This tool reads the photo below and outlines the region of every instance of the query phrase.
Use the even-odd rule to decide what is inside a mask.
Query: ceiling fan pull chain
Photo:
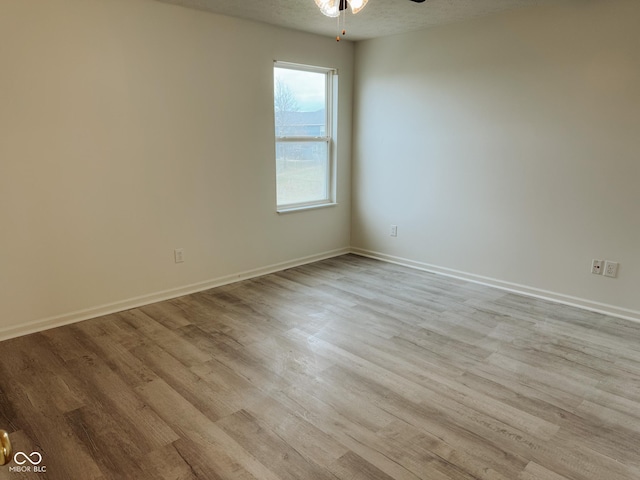
[[[347,19],[346,10],[347,12],[346,8],[343,13],[343,23],[342,32],[342,36],[346,35],[346,17]]]

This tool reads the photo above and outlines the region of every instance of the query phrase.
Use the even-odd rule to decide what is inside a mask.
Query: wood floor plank
[[[0,479],[98,480],[147,479],[186,480],[283,480],[287,479],[376,480],[637,480],[640,470],[640,324],[358,256],[345,255],[0,343],[0,427],[8,430],[17,450],[42,453],[47,474],[17,473],[0,466]]]
[[[305,418],[290,411],[278,401],[267,394],[254,396],[246,402],[246,411],[258,421],[269,428],[272,432],[294,448],[305,457],[320,465],[330,465],[350,451],[348,448],[310,423]]]
[[[314,480],[334,479],[333,473],[300,454],[296,448],[285,441],[257,420],[248,412],[243,409],[216,422],[229,436],[233,438],[271,471],[283,480],[292,480],[303,478]]]
[[[359,458],[353,458],[355,464],[365,463],[373,466],[376,470],[395,479],[405,479],[415,480],[423,477],[416,475],[400,464],[387,456],[385,452],[385,441],[373,430],[368,421],[362,422],[359,416],[346,416],[349,412],[341,412],[341,406],[318,398],[315,394],[315,390],[306,386],[294,386],[284,391],[274,393],[280,403],[349,449]],[[389,417],[386,425],[394,421],[393,417]],[[350,473],[345,478],[350,478],[354,474]],[[425,465],[424,471],[428,470]]]
[[[172,428],[163,421],[154,410],[150,409],[146,403],[136,395],[134,388],[126,384],[119,375],[108,367],[99,357],[86,356],[81,360],[69,362],[69,370],[76,375],[85,379],[93,397],[91,402],[84,406],[89,407],[93,410],[106,410],[117,422],[123,429],[125,424],[130,430],[127,436],[135,442],[135,447],[140,448],[142,452],[152,451],[156,448],[160,448],[178,439]]]
[[[338,478],[353,480],[390,480],[403,478],[402,476],[392,477],[377,468],[352,451],[349,451],[342,456],[330,465],[330,468]]]
[[[534,462],[530,462],[518,477],[518,480],[567,480],[567,477],[562,476],[555,473],[539,465]]]
[[[173,443],[184,460],[194,468],[194,473],[197,477],[208,478],[206,475],[209,470],[224,478],[235,475],[251,475],[258,479],[277,480],[277,476],[259,462],[239,444],[196,408],[187,402],[167,384],[162,381],[158,380],[136,388],[140,394],[158,413],[167,423],[173,425],[176,430],[180,432],[180,440]],[[190,455],[187,451],[189,444],[193,445],[194,450]],[[190,461],[198,462],[196,466],[192,465]],[[197,465],[204,471],[198,472]],[[210,466],[204,468],[205,463]]]
[[[196,480],[200,478],[215,478],[215,473],[211,469],[205,470],[208,465],[206,459],[202,460],[197,459],[198,449],[192,442],[188,443],[186,439],[180,439],[172,444],[153,451],[146,455],[140,463],[148,475],[152,478],[160,480]],[[183,455],[189,455],[188,459],[183,458]]]
[[[183,364],[157,345],[150,344],[132,350],[133,356],[143,363],[160,378],[169,385],[184,399],[213,421],[233,413],[236,409],[226,404],[209,385],[193,372],[185,368]]]
[[[413,472],[423,477],[426,475],[424,464],[428,459],[429,471],[427,478],[447,478],[501,480],[510,480],[521,471],[524,465],[524,461],[513,456],[506,458],[502,455],[499,460],[476,455],[476,452],[466,450],[459,445],[453,446],[433,435],[427,433],[403,421],[397,420],[378,433],[385,441],[387,455],[393,458]]]

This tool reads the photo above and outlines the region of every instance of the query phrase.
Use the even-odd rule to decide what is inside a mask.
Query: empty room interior
[[[640,475],[640,1],[627,0],[0,0],[0,480],[22,479],[463,480],[634,480]]]

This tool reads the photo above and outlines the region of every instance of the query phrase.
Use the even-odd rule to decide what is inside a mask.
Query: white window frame
[[[278,204],[276,194],[276,209],[278,213],[285,213],[336,205],[336,145],[337,121],[336,117],[337,107],[337,72],[336,68],[330,68],[285,62],[274,60],[274,69],[279,68],[326,74],[325,91],[325,136],[281,136],[275,135],[276,150],[279,143],[326,142],[327,160],[327,189],[326,198],[314,201],[285,204]],[[277,176],[276,178],[276,190],[277,188]]]

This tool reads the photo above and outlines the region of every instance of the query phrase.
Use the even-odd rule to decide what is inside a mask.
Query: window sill
[[[324,203],[320,204],[299,206],[278,208],[277,211],[278,214],[285,214],[303,211],[331,207],[339,205],[335,202],[330,203]]]

